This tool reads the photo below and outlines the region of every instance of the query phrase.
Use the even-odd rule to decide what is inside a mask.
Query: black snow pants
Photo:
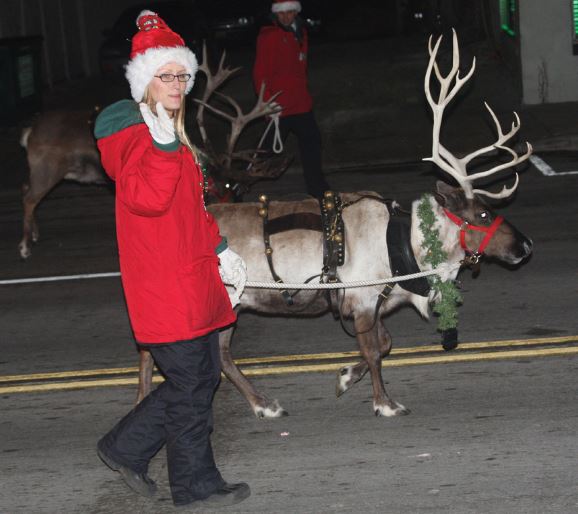
[[[158,368],[166,379],[115,426],[99,443],[106,453],[116,461],[139,473],[146,473],[151,458],[166,444],[169,480],[174,505],[184,505],[198,499],[206,498],[225,484],[215,464],[210,439],[213,427],[212,404],[213,396],[220,379],[221,371],[217,331],[197,339],[159,345],[145,345],[150,351]]]

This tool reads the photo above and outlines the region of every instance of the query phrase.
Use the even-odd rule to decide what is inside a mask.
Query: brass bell
[[[258,210],[259,216],[262,216],[260,217],[265,218],[267,216],[268,212],[267,208],[263,207]]]
[[[332,198],[334,193],[332,193],[334,192],[329,190],[324,192],[324,197],[327,198]]]
[[[338,243],[341,243],[343,239],[341,234],[338,233],[333,236],[333,240]]]
[[[334,203],[331,201],[326,201],[325,204],[326,209],[331,210],[334,208]]]
[[[263,203],[267,203],[268,199],[267,195],[263,194],[262,193],[259,197],[259,201]]]

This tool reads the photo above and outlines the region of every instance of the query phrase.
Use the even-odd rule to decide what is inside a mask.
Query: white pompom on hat
[[[194,78],[198,68],[197,60],[193,52],[186,46],[181,36],[171,30],[158,14],[148,10],[143,10],[137,18],[136,23],[139,30],[132,38],[132,45],[129,63],[126,66],[126,71],[125,75],[130,85],[131,95],[136,102],[141,102],[146,88],[157,72],[160,67],[170,62],[174,62],[183,66],[192,77],[186,84],[185,95],[190,92],[194,84]]]
[[[295,11],[300,12],[301,10],[301,3],[298,1],[278,0],[274,0],[271,11],[275,13],[291,11]]]

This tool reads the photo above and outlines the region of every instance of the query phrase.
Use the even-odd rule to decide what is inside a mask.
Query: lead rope
[[[262,146],[265,139],[271,127],[274,126],[274,130],[273,143],[272,149],[274,153],[279,154],[283,152],[283,142],[281,136],[279,125],[280,119],[280,112],[270,115],[270,120],[262,135],[252,159],[254,160]],[[247,171],[251,169],[252,165],[252,161],[248,166]]]
[[[279,126],[280,118],[280,113],[275,113],[270,116],[270,120],[259,142],[258,149],[260,149],[272,125],[273,125],[275,130],[274,135],[273,144],[272,148],[274,153],[278,154],[282,153],[283,149],[283,142],[281,138],[280,130]]]
[[[260,282],[247,281],[243,287],[236,291],[238,297],[241,297],[245,288],[281,289],[292,290],[311,290],[334,289],[341,289],[376,286],[391,283],[395,283],[433,275],[445,275],[456,269],[458,269],[462,266],[461,262],[453,264],[441,264],[437,269],[383,279],[365,281],[343,282],[319,283],[282,283]],[[0,281],[1,284],[9,281]],[[226,282],[223,282],[227,285],[233,285]]]

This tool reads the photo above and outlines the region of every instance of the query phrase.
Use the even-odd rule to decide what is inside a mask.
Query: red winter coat
[[[265,85],[265,100],[269,99],[275,92],[282,91],[276,100],[283,108],[281,116],[285,116],[312,111],[313,102],[307,86],[307,64],[308,42],[306,31],[303,27],[303,36],[301,45],[293,33],[285,30],[276,25],[263,27],[260,31],[257,42],[256,60],[253,71],[254,86],[258,94],[263,81]]]
[[[100,114],[96,122],[95,131],[103,165],[107,173],[116,183],[116,225],[122,282],[131,323],[135,338],[140,343],[165,343],[196,338],[234,322],[236,318],[218,271],[217,247],[225,248],[215,220],[205,209],[203,201],[203,176],[190,151],[180,144],[160,145],[154,143],[135,102],[124,100],[109,107]]]

